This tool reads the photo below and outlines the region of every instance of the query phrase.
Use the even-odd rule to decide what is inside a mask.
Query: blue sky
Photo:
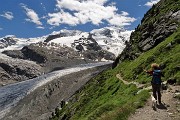
[[[0,37],[7,35],[14,35],[17,37],[22,37],[26,38],[33,37],[38,37],[49,34],[54,31],[58,31],[62,29],[68,29],[73,30],[75,29],[89,32],[93,29],[96,29],[108,26],[113,26],[122,27],[128,30],[133,30],[140,22],[145,13],[150,9],[152,5],[157,3],[160,0],[0,0]]]

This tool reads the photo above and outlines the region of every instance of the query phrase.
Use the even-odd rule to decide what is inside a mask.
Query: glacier
[[[98,62],[100,63],[96,63],[82,64],[75,67],[62,70],[55,71],[47,74],[45,74],[36,78],[32,79],[31,79],[17,83],[11,84],[8,85],[0,88],[0,119],[2,119],[5,115],[5,114],[9,112],[12,107],[16,106],[17,103],[26,96],[32,92],[39,87],[44,85],[49,82],[66,75],[76,72],[92,68],[100,66],[105,65],[111,64],[113,62]]]

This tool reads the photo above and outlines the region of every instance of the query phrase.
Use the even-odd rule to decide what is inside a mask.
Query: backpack
[[[152,83],[155,84],[161,84],[161,70],[155,70],[154,69],[153,73],[152,77],[153,75],[152,79]]]

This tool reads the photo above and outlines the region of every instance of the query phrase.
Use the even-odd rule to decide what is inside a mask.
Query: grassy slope
[[[57,112],[57,115],[53,117],[53,120],[60,118],[65,114],[70,117],[71,120],[93,120],[97,119],[102,120],[126,120],[130,114],[130,113],[134,112],[136,108],[142,107],[144,103],[149,96],[148,91],[144,91],[139,94],[136,94],[138,90],[135,85],[127,85],[123,84],[120,80],[116,78],[116,74],[120,72],[122,73],[124,77],[128,80],[133,80],[135,79],[140,82],[149,84],[151,79],[143,72],[143,68],[148,69],[152,62],[162,63],[165,67],[163,70],[165,74],[165,79],[170,77],[174,77],[180,80],[180,71],[179,73],[180,61],[179,57],[180,55],[180,28],[178,31],[173,34],[169,37],[163,42],[158,45],[158,46],[143,54],[134,61],[125,61],[120,64],[114,69],[105,71],[101,74],[96,77],[92,80],[81,90],[77,93],[69,104],[62,110]],[[169,48],[165,47],[170,43],[173,45]]]
[[[150,84],[151,77],[144,73],[142,69],[149,69],[151,63],[155,62],[161,64],[163,67],[163,71],[165,76],[163,80],[167,80],[167,79],[172,77],[177,79],[180,85],[180,58],[179,60],[180,52],[180,27],[176,32],[169,37],[154,48],[142,54],[136,59],[132,61],[124,61],[120,64],[114,69],[105,71],[101,74],[96,77],[92,80],[79,91],[77,93],[72,99],[72,101],[60,111],[60,110],[56,109],[56,114],[50,119],[55,120],[61,119],[66,113],[69,119],[74,120],[126,120],[131,113],[135,111],[136,108],[142,107],[144,103],[147,99],[149,95],[148,91],[144,91],[137,95],[138,89],[133,85],[126,85],[116,78],[116,73],[121,73],[125,79],[130,81],[135,80],[141,83]],[[166,13],[171,10],[175,11],[179,10],[179,5],[180,0],[161,0],[159,8],[154,7],[154,8],[149,10],[149,13],[145,14],[146,19],[142,19],[142,25],[138,26],[136,30],[131,37],[135,40],[133,42],[134,46],[133,51],[136,52],[140,50],[136,47],[136,43],[138,43],[142,33],[140,31],[144,29],[143,25],[147,24],[151,24],[153,23]],[[173,44],[170,47],[166,47],[169,43]],[[173,20],[169,22],[174,22]]]
[[[142,107],[144,103],[149,96],[148,91],[144,91],[137,95],[138,94],[136,94],[138,90],[135,85],[127,85],[123,84],[120,80],[116,78],[116,74],[120,71],[117,69],[113,69],[115,70],[109,70],[105,71],[101,74],[96,77],[83,88],[83,90],[79,91],[74,97],[72,101],[77,101],[75,102],[69,103],[63,110],[59,111],[59,112],[62,116],[65,112],[68,116],[73,113],[75,114],[69,119],[74,120],[97,120],[95,119],[112,120],[127,119],[128,115],[133,112],[134,112],[136,108]],[[57,115],[52,118],[55,120],[57,119],[59,115]]]
[[[180,39],[180,28],[174,33],[174,34],[165,39],[163,42],[154,48],[146,52],[141,55],[136,59],[133,61],[124,61],[120,66],[119,64],[119,68],[126,79],[132,81],[130,80],[135,80],[141,83],[148,83],[151,81],[151,77],[149,76],[147,80],[147,76],[143,71],[143,69],[148,69],[150,68],[150,64],[154,62],[158,63],[162,65],[164,69],[163,69],[165,76],[166,77],[162,80],[166,80],[170,78],[175,78],[177,79],[179,84],[180,84],[180,72],[178,72],[180,69],[180,60],[178,56],[180,56],[180,47],[179,43]],[[144,29],[148,26],[152,26],[156,22],[159,24],[164,24],[161,20],[162,16],[166,16],[169,12],[175,12],[179,10],[180,10],[179,3],[180,5],[180,0],[161,0],[158,4],[154,5],[144,16],[141,22],[141,23],[131,35],[132,48],[132,52],[137,53],[139,52],[138,45],[140,39],[141,39]],[[176,21],[172,19],[167,19],[168,25],[171,25],[171,23],[175,23],[179,25],[180,27],[180,24],[176,19]],[[173,45],[169,48],[165,47],[170,43]],[[153,31],[156,31],[155,27],[154,29],[153,27]]]
[[[147,80],[147,76],[143,71],[143,69],[148,69],[150,68],[150,64],[154,62],[161,64],[163,69],[164,75],[165,75],[164,80],[166,80],[170,78],[175,78],[177,79],[179,84],[180,84],[180,56],[179,58],[180,54],[180,29],[177,30],[177,31],[156,47],[144,53],[136,59],[133,61],[125,61],[118,66],[125,78],[129,80],[136,80],[141,83],[145,83],[150,82],[151,78],[149,77]],[[169,47],[167,47],[168,44],[173,44]]]

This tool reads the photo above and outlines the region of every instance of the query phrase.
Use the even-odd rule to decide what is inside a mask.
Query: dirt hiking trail
[[[137,109],[134,114],[131,115],[128,120],[180,120],[180,98],[176,98],[180,96],[180,86],[178,85],[168,85],[168,86],[167,90],[164,90],[161,92],[162,96],[162,104],[157,104],[156,110],[155,111],[152,107],[152,102],[151,97],[149,98],[144,106],[144,107]],[[151,86],[147,87],[143,87],[145,86],[136,82],[128,82],[122,78],[120,74],[117,74],[116,77],[123,81],[124,84],[134,84],[138,87],[136,88],[142,88],[142,90],[146,89],[147,90],[152,89]]]

